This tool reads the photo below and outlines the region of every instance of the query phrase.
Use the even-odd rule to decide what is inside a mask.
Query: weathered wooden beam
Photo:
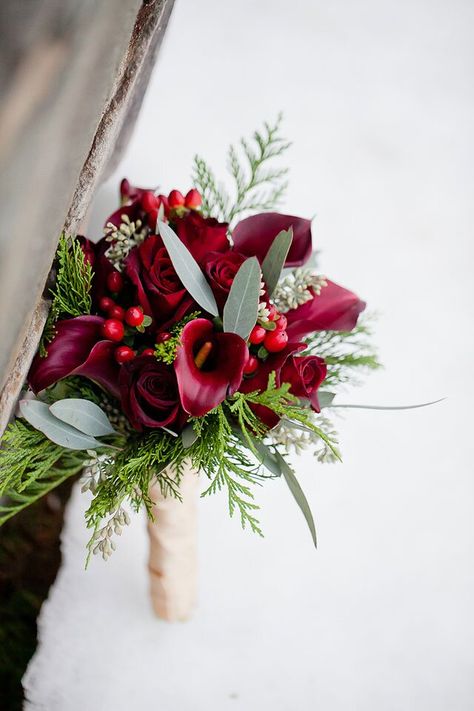
[[[33,41],[26,47],[17,47],[10,42],[5,63],[10,67],[10,75],[0,74],[0,206],[2,215],[0,242],[0,434],[6,425],[37,346],[47,310],[42,294],[59,236],[63,229],[73,234],[80,231],[96,188],[117,162],[132,130],[173,5],[173,0],[88,0],[84,3],[64,2],[61,23],[40,22],[42,11],[50,18],[50,1],[35,3],[35,23],[44,30],[32,32]],[[22,0],[8,0],[0,10],[0,20],[11,5],[12,25],[21,31],[21,7],[26,11],[32,5]]]

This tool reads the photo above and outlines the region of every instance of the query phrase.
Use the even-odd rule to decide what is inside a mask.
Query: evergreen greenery
[[[40,432],[24,421],[17,419],[10,424],[4,434],[0,451],[0,497],[5,497],[6,501],[0,507],[0,525],[24,508],[43,496],[68,478],[80,472],[83,465],[84,453],[65,449],[53,443]]]
[[[90,263],[86,260],[79,241],[62,234],[60,238],[56,254],[57,268],[57,273],[55,285],[50,291],[52,298],[51,308],[40,345],[40,353],[44,358],[46,354],[46,344],[51,341],[55,333],[54,325],[58,319],[65,317],[74,317],[90,314],[92,305],[91,294],[93,272]]]
[[[197,311],[186,316],[171,328],[171,337],[167,340],[161,343],[155,344],[155,356],[158,360],[170,365],[172,365],[176,357],[176,352],[179,345],[182,331],[185,325],[196,318],[199,317],[201,312]]]
[[[324,383],[324,389],[331,389],[345,383],[359,384],[359,373],[368,370],[375,370],[382,367],[370,341],[372,333],[371,323],[374,317],[369,315],[361,318],[353,330],[349,332],[335,331],[317,331],[306,339],[309,352],[324,358],[328,367],[327,373]]]
[[[288,168],[274,168],[272,164],[273,159],[281,156],[291,145],[280,134],[282,115],[280,114],[274,124],[265,123],[262,131],[256,131],[250,140],[241,139],[239,147],[230,146],[228,152],[228,168],[234,182],[234,194],[233,198],[217,181],[212,170],[201,157],[195,155],[192,181],[203,197],[202,209],[204,214],[231,223],[238,215],[255,211],[267,211],[273,209],[280,203],[288,185],[287,178]]]

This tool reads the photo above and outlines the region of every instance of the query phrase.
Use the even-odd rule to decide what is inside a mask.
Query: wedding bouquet
[[[93,494],[85,519],[92,532],[89,550],[107,558],[115,547],[113,536],[129,521],[126,504],[151,511],[150,485],[157,482],[163,496],[180,498],[180,479],[185,461],[210,481],[202,497],[225,489],[231,516],[237,510],[242,524],[261,534],[252,484],[283,476],[300,506],[316,543],[313,517],[286,454],[312,446],[319,462],[339,459],[336,435],[326,413],[333,407],[335,393],[357,370],[379,366],[367,342],[368,325],[357,321],[366,304],[353,293],[316,272],[313,262],[310,220],[273,211],[286,189],[286,169],[272,167],[289,145],[279,135],[279,121],[229,151],[229,167],[236,187],[233,199],[216,182],[213,173],[201,158],[195,157],[193,187],[184,195],[176,189],[166,195],[154,190],[133,187],[126,179],[121,182],[121,207],[106,220],[104,235],[96,244],[83,237],[61,237],[55,261],[50,313],[41,343],[28,375],[28,390],[19,403],[18,417],[7,427],[0,452],[1,523],[70,477],[82,473],[84,490]]]

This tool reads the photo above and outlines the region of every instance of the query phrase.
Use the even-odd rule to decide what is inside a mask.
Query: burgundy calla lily
[[[244,393],[259,392],[266,390],[270,374],[275,371],[276,379],[276,386],[278,387],[282,384],[281,371],[285,364],[292,355],[306,348],[305,344],[299,343],[289,343],[282,351],[272,354],[263,362],[259,361],[258,369],[252,377],[244,379],[238,390]],[[268,428],[272,428],[276,426],[280,419],[273,411],[266,407],[261,405],[250,405],[253,411]]]
[[[262,263],[273,241],[280,231],[287,230],[292,226],[293,232],[293,241],[285,265],[287,267],[295,267],[300,266],[308,260],[311,254],[312,248],[311,221],[303,218],[272,212],[267,213],[261,213],[247,218],[238,223],[232,233],[232,237],[236,250],[246,256],[256,256]]]
[[[327,285],[321,289],[321,293],[309,301],[295,309],[288,311],[285,315],[288,321],[287,332],[291,340],[300,340],[310,333],[322,330],[350,331],[355,327],[359,315],[365,308],[366,304],[352,292],[328,280]]]
[[[182,331],[181,343],[177,350],[176,360],[174,364],[182,406],[190,416],[201,417],[225,400],[230,395],[235,393],[242,381],[243,369],[247,359],[248,351],[245,341],[235,333],[216,333],[212,323],[206,319],[198,318],[187,324]]]
[[[33,391],[37,393],[52,385],[63,378],[73,375],[79,375],[91,379],[103,387],[115,397],[119,397],[119,388],[118,384],[119,368],[113,356],[117,344],[107,340],[102,340],[101,329],[104,319],[98,316],[80,316],[80,317],[59,321],[56,325],[56,334],[53,340],[47,346],[47,357],[41,357],[38,353],[34,359],[28,375],[28,381]]]

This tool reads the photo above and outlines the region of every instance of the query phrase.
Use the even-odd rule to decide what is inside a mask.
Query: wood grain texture
[[[133,127],[174,1],[160,0],[144,3],[139,0],[89,0],[83,3],[62,2],[62,10],[53,18],[50,1],[38,2],[30,15],[31,3],[24,0],[8,0],[0,9],[0,20],[8,19],[0,33],[0,58],[9,71],[0,74],[0,206],[2,216],[0,234],[0,332],[2,339],[0,354],[0,434],[7,421],[35,350],[41,331],[36,318],[34,329],[27,329],[36,310],[42,308],[41,299],[59,235],[64,228],[73,235],[81,231],[95,190],[119,158]],[[30,36],[30,43],[14,42],[16,34]],[[10,33],[10,40],[4,43],[2,33]]]

